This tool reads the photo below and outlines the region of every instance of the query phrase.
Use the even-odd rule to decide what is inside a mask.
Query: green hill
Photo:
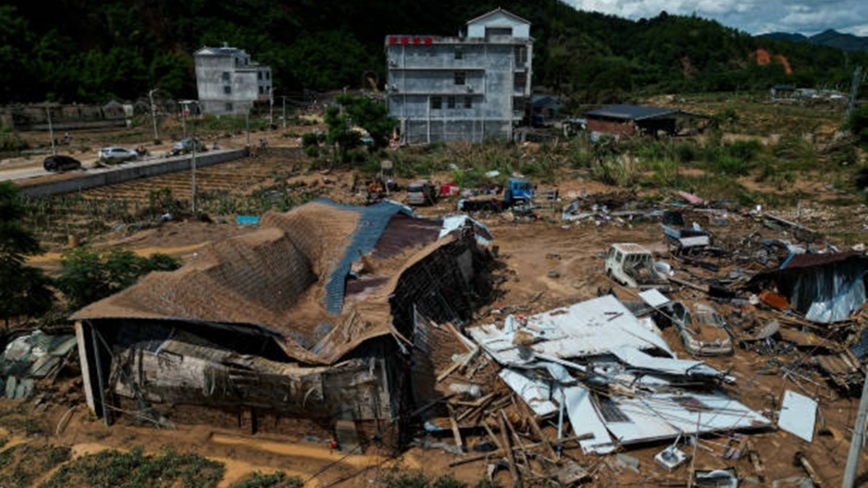
[[[348,86],[361,86],[363,72],[385,73],[383,41],[389,33],[455,35],[467,20],[500,6],[531,21],[535,45],[534,85],[588,104],[620,101],[647,94],[763,89],[782,82],[807,86],[849,83],[853,63],[866,64],[868,53],[851,53],[849,60],[840,49],[753,36],[700,17],[661,14],[655,18],[632,21],[599,13],[581,12],[557,0],[508,1],[495,3],[477,0],[334,2],[303,0],[237,0],[222,2],[159,0],[21,0],[0,7],[0,97],[2,103],[52,100],[83,102],[139,98],[158,85],[163,96],[195,98],[192,52],[205,45],[229,44],[246,49],[259,62],[273,66],[277,94],[306,89],[321,91]],[[758,49],[787,58],[792,75],[778,61],[760,65],[756,54]]]

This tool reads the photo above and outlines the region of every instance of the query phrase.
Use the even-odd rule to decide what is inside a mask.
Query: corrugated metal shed
[[[615,105],[587,112],[584,116],[589,117],[603,118],[627,121],[631,120],[636,121],[666,116],[679,113],[679,110],[659,107],[628,105]]]

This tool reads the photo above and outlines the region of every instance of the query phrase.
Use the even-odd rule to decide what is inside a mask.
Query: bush
[[[279,472],[268,475],[264,475],[255,471],[249,478],[240,482],[233,483],[229,488],[301,488],[304,484],[303,480],[298,477],[287,477],[284,472]]]

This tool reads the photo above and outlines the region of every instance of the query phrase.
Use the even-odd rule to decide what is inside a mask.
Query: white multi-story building
[[[530,22],[499,8],[467,22],[466,35],[455,37],[412,35],[388,35],[385,41],[388,74],[386,90],[390,116],[399,120],[401,143],[414,144],[447,141],[463,141],[480,142],[486,139],[513,139],[513,128],[526,116],[525,111],[531,92],[532,58],[533,39],[530,35]]]
[[[270,67],[260,65],[251,61],[250,56],[242,49],[231,47],[224,43],[224,47],[204,47],[194,53],[199,104],[202,112],[211,114],[246,113],[256,102],[272,103],[272,75]]]

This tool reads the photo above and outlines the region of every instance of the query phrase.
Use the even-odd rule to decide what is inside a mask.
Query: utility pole
[[[273,124],[273,112],[274,96],[274,92],[273,87],[269,87],[269,126],[271,127]]]
[[[858,467],[860,454],[864,440],[866,428],[866,419],[868,419],[868,378],[866,378],[863,385],[863,389],[850,446],[846,465],[842,483],[842,488],[853,488]]]
[[[849,123],[851,113],[854,109],[857,96],[863,77],[863,67],[860,65],[855,68],[848,103],[843,122],[846,127]]]
[[[192,139],[191,168],[192,175],[191,202],[192,211],[195,217],[197,214],[197,191],[196,168],[196,155],[198,142],[196,138],[195,127],[195,118],[190,122],[193,124],[192,131]],[[183,112],[186,112],[189,103],[198,103],[194,101],[189,101],[185,103]],[[185,139],[186,137],[186,123],[185,125]]]
[[[151,108],[152,119],[154,135],[154,144],[157,144],[159,140],[156,118],[156,114],[157,108],[154,102],[153,94],[158,90],[158,88],[154,88],[149,91],[149,97]]]
[[[50,134],[52,154],[56,156],[57,152],[56,151],[56,147],[51,116],[51,110],[50,105],[46,105],[46,109],[47,113],[49,130]]]
[[[249,153],[250,147],[250,126],[249,122],[250,106],[247,106],[246,111],[246,146],[248,150],[248,154]]]

